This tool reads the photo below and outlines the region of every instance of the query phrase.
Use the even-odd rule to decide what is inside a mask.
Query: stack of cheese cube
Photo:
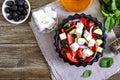
[[[46,29],[50,29],[54,27],[56,23],[56,20],[55,20],[57,17],[57,12],[53,11],[51,7],[46,7],[43,9],[41,9],[33,12],[32,15],[36,24],[38,27],[40,32],[44,31]]]

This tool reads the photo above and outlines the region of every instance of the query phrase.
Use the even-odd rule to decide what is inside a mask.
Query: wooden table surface
[[[25,23],[18,25],[16,25],[8,23],[3,17],[2,14],[2,9],[1,11],[2,4],[4,0],[0,0],[0,80],[50,80],[50,74],[48,66],[39,48],[35,38],[28,24],[28,22],[30,21],[30,17]],[[32,9],[37,8],[44,5],[56,0],[29,0],[31,4]],[[117,73],[109,79],[107,80],[119,80],[120,76],[120,73]],[[119,37],[120,35],[120,31],[119,33],[120,28],[118,27],[114,29],[115,32],[117,37]]]

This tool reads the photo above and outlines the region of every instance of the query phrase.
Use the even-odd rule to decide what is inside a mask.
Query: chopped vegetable
[[[65,30],[69,28],[71,26],[70,23],[66,23],[63,27]]]
[[[102,30],[98,28],[99,29],[95,29],[94,32],[95,33],[101,35],[102,35]]]
[[[97,51],[101,53],[103,50],[103,48],[99,47],[98,47]]]
[[[92,70],[87,70],[83,72],[82,76],[83,78],[87,78],[91,76],[92,72]]]
[[[112,66],[114,62],[113,58],[109,57],[105,57],[107,58],[103,58],[100,62],[100,67],[104,68],[108,68]]]
[[[96,42],[99,47],[103,42],[101,39],[97,39]]]

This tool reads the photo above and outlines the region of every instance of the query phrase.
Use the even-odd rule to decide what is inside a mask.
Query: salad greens
[[[92,70],[87,70],[83,72],[82,77],[87,78],[91,76],[92,72]]]
[[[104,24],[107,31],[109,32],[116,26],[120,24],[120,0],[100,0],[101,6],[101,12],[105,18],[104,21],[105,24]]]
[[[103,58],[100,62],[100,67],[104,68],[108,68],[112,66],[114,62],[113,58],[109,57],[105,57],[107,58]]]

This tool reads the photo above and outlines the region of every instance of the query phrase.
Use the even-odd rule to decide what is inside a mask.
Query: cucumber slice
[[[65,30],[69,28],[71,26],[70,23],[66,23],[63,27]]]
[[[97,51],[101,53],[103,50],[103,48],[99,47],[98,47]]]
[[[97,39],[96,42],[99,47],[103,42],[101,39]]]
[[[96,29],[95,28],[94,33],[101,35],[102,35],[102,31],[99,27],[98,29]]]
[[[77,29],[72,29],[72,30],[68,32],[71,34],[75,34],[76,30]]]

